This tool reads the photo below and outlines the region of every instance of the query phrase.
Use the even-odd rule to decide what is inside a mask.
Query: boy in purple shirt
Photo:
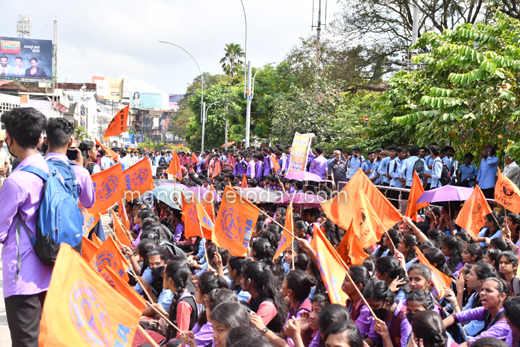
[[[319,146],[315,148],[316,155],[314,159],[312,160],[309,172],[312,173],[319,175],[324,181],[327,177],[327,169],[328,163],[327,159],[323,156],[324,151],[322,147]]]
[[[263,157],[261,154],[257,154],[254,156],[255,168],[255,178],[257,178],[259,182],[260,182],[263,176],[263,165],[262,163]]]

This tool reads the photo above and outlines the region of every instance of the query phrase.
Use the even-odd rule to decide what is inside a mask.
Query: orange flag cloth
[[[99,222],[100,218],[100,214],[98,213],[91,214],[88,210],[82,207],[79,208],[83,211],[82,212],[84,217],[84,221],[82,229],[83,229],[83,236],[88,236],[88,235],[94,226]]]
[[[213,223],[215,222],[215,214],[213,198],[212,196],[207,198],[210,199],[211,197],[211,201],[204,199],[202,200],[201,204]]]
[[[82,239],[82,256],[88,263],[94,257],[99,248],[99,246],[94,243],[87,238],[87,237],[83,236]]]
[[[215,168],[212,175],[212,178],[214,178],[220,174],[221,172],[220,160],[217,160],[216,163]]]
[[[282,236],[279,245],[278,249],[273,259],[273,263],[288,247],[290,247],[294,241],[294,237],[288,232],[285,229],[289,230],[290,232],[294,234],[293,215],[293,207],[291,202],[286,211],[285,221],[284,226],[285,228],[282,233]]]
[[[280,167],[278,159],[277,159],[275,154],[272,154],[270,157],[271,163],[271,167],[275,172],[276,174],[280,169]]]
[[[248,186],[247,179],[245,174],[243,174],[242,177],[241,188],[248,188]]]
[[[122,222],[124,227],[128,230],[130,229],[130,223],[125,207],[125,201],[123,200],[119,203],[118,216]]]
[[[199,161],[197,157],[196,157],[194,153],[192,153],[192,164],[195,163],[199,163]]]
[[[114,158],[115,161],[118,157],[118,156],[117,152],[116,152],[111,149],[107,147],[106,147],[102,144],[95,138],[96,145],[102,146],[100,147],[104,150],[105,150],[107,156]]]
[[[130,242],[121,222],[116,214],[112,211],[113,226],[113,230],[118,239],[121,243],[122,244],[132,248],[131,242]]]
[[[417,246],[414,246],[419,259],[420,263],[429,267],[432,273],[432,281],[435,288],[440,297],[436,299],[440,299],[445,296],[445,287],[450,287],[452,283],[453,279],[446,275],[436,268],[431,265],[431,264]]]
[[[134,288],[130,286],[127,282],[123,281],[110,267],[106,267],[100,271],[101,275],[111,287],[135,306],[138,310],[143,311],[147,307],[146,303],[142,297],[136,292]]]
[[[424,188],[416,171],[414,171],[412,184],[408,200],[405,216],[410,217],[412,220],[417,222],[417,210],[426,207],[430,205],[428,202],[416,204],[417,201],[424,192]]]
[[[110,267],[121,277],[128,282],[129,278],[126,270],[129,266],[128,262],[120,251],[113,238],[110,236],[101,246],[96,253],[94,257],[91,261],[91,263],[95,270],[100,271],[106,267]]]
[[[504,208],[513,212],[516,214],[520,214],[520,189],[508,178],[504,175],[498,169],[498,179],[496,183],[495,190],[495,194],[494,198],[497,203],[501,204]]]
[[[358,265],[362,265],[365,259],[370,256],[364,252],[363,248],[360,243],[359,239],[356,235],[352,226],[353,222],[347,230],[342,240],[338,246],[336,250],[338,253],[348,266]]]
[[[185,237],[187,238],[195,236],[198,237],[202,237],[205,239],[212,239],[212,234],[214,227],[214,225],[211,219],[206,212],[203,206],[197,200],[194,195],[188,200],[181,191],[182,199],[182,211],[185,230]],[[202,236],[201,233],[201,227],[202,229]]]
[[[123,176],[125,181],[125,197],[127,201],[131,201],[138,198],[143,194],[148,191],[153,190],[155,187],[152,174],[152,170],[149,159],[145,158],[140,161],[123,172]]]
[[[226,185],[218,214],[215,223],[215,229],[213,235],[213,242],[221,247],[226,248],[234,257],[243,257],[247,256],[247,251],[253,229],[255,227],[259,214],[258,210],[252,204],[242,197],[234,190]]]
[[[327,216],[335,223],[339,225],[346,230],[352,225],[354,232],[359,239],[360,243],[363,248],[367,248],[381,239],[382,235],[386,230],[382,225],[382,223],[378,216],[384,214],[382,210],[376,213],[371,203],[365,194],[361,189],[349,189],[347,192],[341,191],[335,198],[322,202],[321,205]]]
[[[379,241],[384,232],[392,227],[402,219],[402,215],[386,198],[359,168],[356,173],[338,195],[332,199],[321,202],[321,205],[328,218],[334,223],[346,230],[349,228],[356,214],[361,212],[359,200],[361,196],[360,191],[364,193],[373,211],[377,211],[377,216],[381,223],[371,223]],[[365,244],[366,240],[360,237],[363,247],[371,246]],[[355,222],[354,230],[357,234],[358,230]],[[362,220],[368,216],[360,214]]]
[[[103,136],[104,141],[108,141],[111,136],[115,136],[120,134],[126,132],[127,128],[128,119],[129,111],[129,106],[126,106],[117,113],[109,124]]]
[[[331,303],[336,304],[345,305],[348,296],[343,291],[341,287],[347,270],[343,264],[341,258],[320,229],[314,223],[314,236],[310,244],[315,251],[321,276],[329,296]]]
[[[125,189],[125,185],[121,169],[121,164],[119,163],[110,168],[98,173],[92,175],[91,178],[95,189],[96,197],[95,204],[89,209],[89,213],[93,214],[106,211],[107,210],[123,198]]]
[[[170,161],[168,169],[164,172],[172,175],[180,181],[182,180],[182,174],[180,162],[176,151],[173,151],[173,155],[171,160]]]
[[[110,286],[69,245],[63,244],[60,248],[42,313],[38,343],[40,347],[61,347],[72,346],[79,347],[102,346],[110,346],[131,347],[141,315],[141,311],[128,303],[126,299],[112,290]]]
[[[473,192],[468,200],[464,204],[455,222],[458,225],[466,231],[476,240],[479,232],[484,226],[486,215],[492,213],[492,211],[481,190],[478,186],[475,186]]]
[[[99,249],[103,243],[96,234],[92,234],[92,241]]]

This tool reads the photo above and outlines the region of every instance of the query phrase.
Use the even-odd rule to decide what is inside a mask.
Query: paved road
[[[6,314],[5,307],[5,303],[3,297],[3,283],[1,274],[2,270],[2,262],[0,258],[0,347],[7,347],[11,346],[10,332],[9,331]],[[110,220],[107,214],[103,220],[103,229],[107,237],[111,233],[106,221]]]

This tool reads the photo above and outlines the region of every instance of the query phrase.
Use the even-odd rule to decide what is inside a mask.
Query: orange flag
[[[412,184],[408,200],[405,216],[410,217],[412,220],[417,222],[417,210],[426,207],[430,205],[428,202],[424,203],[416,204],[417,201],[424,192],[424,188],[416,171],[414,171]]]
[[[87,237],[83,236],[82,239],[82,251],[81,253],[83,258],[88,262],[94,257],[99,248],[96,244],[89,240]]]
[[[82,212],[84,217],[83,230],[83,236],[88,236],[88,235],[94,226],[98,223],[100,219],[100,215],[99,213],[95,213],[91,214],[88,210],[80,206],[80,208]]]
[[[352,225],[354,232],[359,239],[360,243],[363,248],[367,248],[381,239],[382,235],[387,229],[381,225],[382,223],[378,216],[384,213],[376,213],[371,203],[365,194],[361,189],[351,189],[347,192],[341,191],[335,198],[322,202],[321,205],[327,216],[335,223],[339,225],[346,230]]]
[[[140,312],[147,308],[146,303],[142,297],[126,282],[121,279],[110,267],[106,267],[100,271],[101,275],[112,288],[125,298],[136,307]]]
[[[380,239],[383,233],[392,227],[402,219],[402,215],[386,198],[360,169],[356,173],[338,195],[332,199],[321,202],[321,205],[328,218],[334,223],[347,231],[355,215],[354,210],[350,208],[359,198],[361,190],[371,205],[373,211],[377,211],[377,216],[381,223],[372,223],[378,239]],[[357,232],[356,224],[353,229]],[[368,247],[364,244],[363,247]]]
[[[99,249],[103,243],[96,234],[92,234],[92,241]]]
[[[319,227],[314,224],[314,236],[310,244],[316,253],[319,268],[321,276],[329,296],[331,303],[336,304],[345,305],[348,296],[343,291],[341,287],[347,270],[338,254]]]
[[[123,200],[119,203],[118,216],[122,222],[124,227],[128,230],[130,229],[130,223],[125,207],[125,201]]]
[[[203,207],[207,214],[210,218],[213,223],[215,222],[215,213],[213,200],[209,201],[208,201],[205,199],[203,199],[201,203]]]
[[[140,161],[123,172],[125,183],[125,197],[127,201],[131,201],[138,198],[143,194],[148,191],[153,190],[155,187],[152,174],[152,170],[149,159],[145,158]]]
[[[236,191],[226,185],[218,214],[216,220],[212,241],[221,247],[225,248],[234,256],[239,257],[243,257],[247,256],[247,251],[253,229],[255,227],[259,214],[258,209],[245,199],[240,196]]]
[[[106,267],[110,267],[121,277],[128,282],[129,278],[126,270],[129,266],[128,262],[120,251],[113,238],[110,236],[99,248],[91,262],[95,270],[100,271]]]
[[[432,273],[432,280],[433,284],[439,295],[439,299],[445,296],[445,287],[450,287],[452,283],[453,279],[446,275],[436,268],[431,265],[431,264],[421,251],[416,245],[415,248],[420,263],[429,267]]]
[[[288,232],[285,229],[289,230],[290,232],[294,234],[293,215],[293,211],[292,200],[286,211],[285,221],[284,226],[285,228],[282,233],[282,235],[277,252],[273,258],[273,262],[289,247],[291,246],[294,241],[294,237]]]
[[[176,151],[173,151],[173,155],[171,160],[170,161],[168,169],[164,172],[172,175],[180,181],[182,180],[182,174],[180,162]]]
[[[141,311],[129,304],[125,298],[114,292],[108,284],[68,244],[63,244],[59,251],[42,313],[38,342],[40,347],[74,346],[79,347],[102,346],[110,346],[131,347],[141,315]]]
[[[126,106],[117,113],[109,124],[103,136],[104,141],[108,141],[111,136],[119,135],[127,130],[128,117],[129,113],[129,106]]]
[[[220,160],[217,160],[216,163],[215,168],[212,175],[212,178],[214,178],[220,174],[221,172]]]
[[[109,156],[117,160],[118,156],[117,152],[116,152],[100,143],[95,137],[96,146],[97,145],[101,146],[103,150],[105,150],[107,156]]]
[[[196,154],[192,153],[192,164],[195,163],[199,163],[199,161],[195,155]]]
[[[271,164],[271,168],[277,173],[280,169],[279,161],[277,159],[275,154],[271,154],[270,156]]]
[[[347,230],[342,240],[338,246],[336,250],[338,253],[348,266],[358,265],[362,265],[365,259],[370,256],[364,252],[363,248],[360,243],[358,236],[357,238],[351,223],[351,226]]]
[[[112,211],[113,226],[113,230],[118,239],[121,243],[122,244],[132,248],[131,242],[130,242],[121,222],[116,214]]]
[[[195,236],[207,239],[211,239],[214,226],[213,222],[204,209],[200,202],[198,202],[194,195],[188,200],[181,191],[182,199],[182,211],[185,230],[185,237],[187,238]]]
[[[243,174],[242,177],[241,188],[248,188],[248,186],[247,179],[245,174]]]
[[[504,208],[513,212],[516,214],[520,214],[520,190],[511,180],[501,173],[499,168],[498,173],[498,177],[495,188],[495,194],[494,198],[497,203],[501,204]]]
[[[484,226],[486,215],[492,213],[492,211],[487,202],[484,195],[479,187],[475,186],[473,192],[468,200],[464,204],[455,222],[458,225],[466,231],[476,240],[479,232]]]
[[[110,168],[98,173],[92,175],[91,178],[95,189],[96,197],[95,204],[89,209],[89,213],[93,214],[106,211],[107,210],[123,198],[125,190],[125,185],[121,169],[121,164],[119,163]]]

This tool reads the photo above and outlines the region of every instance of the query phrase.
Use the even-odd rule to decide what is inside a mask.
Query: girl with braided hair
[[[419,342],[422,341],[424,347],[456,347],[459,345],[447,337],[446,329],[440,316],[436,313],[432,311],[423,311],[425,312],[420,312],[412,319],[412,325],[413,337],[417,346],[420,346]]]

